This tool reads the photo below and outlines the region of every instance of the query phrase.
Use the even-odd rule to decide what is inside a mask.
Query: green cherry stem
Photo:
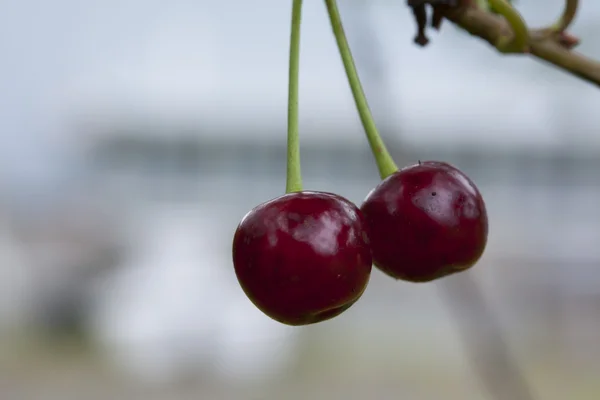
[[[489,0],[489,6],[504,17],[513,30],[513,36],[509,37],[501,36],[495,45],[500,52],[507,53],[522,53],[528,50],[529,32],[525,21],[518,11],[506,0]]]
[[[332,29],[350,86],[356,105],[364,130],[376,162],[381,178],[383,179],[397,171],[398,169],[386,146],[379,133],[373,118],[356,69],[355,64],[343,27],[336,0],[325,0]]]
[[[288,96],[288,116],[287,139],[287,160],[286,183],[286,193],[298,192],[302,190],[302,182],[300,156],[299,131],[299,99],[299,81],[300,47],[302,4],[303,0],[294,0],[292,6],[291,27],[289,61]]]
[[[564,8],[563,13],[557,22],[547,29],[550,33],[560,33],[565,31],[571,24],[575,18],[579,7],[579,0],[565,0],[565,4]]]

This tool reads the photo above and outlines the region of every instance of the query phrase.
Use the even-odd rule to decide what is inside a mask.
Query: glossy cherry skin
[[[488,219],[485,203],[477,187],[466,175],[456,168],[444,162],[427,161],[404,168],[389,176],[370,192],[361,207],[369,227],[374,265],[393,278],[414,282],[428,282],[470,268],[480,259],[486,247],[488,232]]]
[[[288,325],[306,325],[331,319],[346,310],[361,297],[369,281],[372,268],[371,247],[364,217],[358,207],[344,198],[334,194],[322,192],[303,191],[284,195],[261,204],[249,212],[238,225],[233,241],[233,262],[236,275],[243,290],[256,307],[273,319]]]

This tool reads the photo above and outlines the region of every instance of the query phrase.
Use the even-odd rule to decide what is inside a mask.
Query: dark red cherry
[[[446,163],[430,161],[406,167],[384,179],[366,198],[361,209],[368,223],[374,264],[385,273],[394,278],[414,282],[426,282],[468,269],[476,263],[482,255],[487,244],[488,226],[487,212],[483,198],[475,185],[466,175],[456,168]]]
[[[243,290],[256,307],[271,318],[288,325],[304,325],[328,320],[342,313],[359,299],[367,286],[372,268],[371,248],[364,218],[357,206],[344,198],[331,193],[304,191],[284,195],[259,205],[248,213],[242,220],[236,230],[233,242],[233,263],[238,280]]]

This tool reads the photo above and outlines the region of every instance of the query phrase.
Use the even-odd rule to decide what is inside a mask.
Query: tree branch
[[[576,76],[595,85],[600,87],[600,62],[592,59],[570,49],[560,36],[562,33],[549,34],[547,30],[532,30],[529,35],[529,55],[547,62]],[[512,35],[512,31],[505,19],[489,12],[476,7],[462,6],[460,7],[449,7],[444,10],[444,17],[473,35],[481,38],[495,47],[500,37]]]

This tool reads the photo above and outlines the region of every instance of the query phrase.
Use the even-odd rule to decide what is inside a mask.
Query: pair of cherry
[[[487,242],[488,224],[486,208],[480,192],[472,181],[458,169],[446,163],[427,161],[398,170],[377,130],[367,103],[342,26],[336,0],[325,0],[332,28],[363,126],[377,164],[382,180],[368,195],[360,207],[337,194],[303,190],[300,171],[298,129],[298,89],[300,14],[302,0],[293,0],[289,87],[287,181],[286,194],[261,204],[249,212],[238,225],[233,241],[233,262],[236,275],[243,290],[256,307],[271,318],[288,325],[304,325],[324,321],[339,315],[353,305],[362,296],[369,282],[373,264],[392,278],[413,282],[427,282],[465,270],[474,265],[482,255]]]
[[[488,226],[485,204],[477,188],[467,176],[451,165],[439,162],[422,162],[392,174],[371,191],[360,208],[345,198],[331,193],[304,191],[286,194],[257,206],[243,218],[236,231],[233,243],[233,258],[236,274],[245,293],[258,308],[273,319],[289,325],[303,325],[331,319],[346,310],[360,298],[368,284],[373,264],[392,278],[414,282],[428,282],[467,269],[477,262],[486,247]]]

